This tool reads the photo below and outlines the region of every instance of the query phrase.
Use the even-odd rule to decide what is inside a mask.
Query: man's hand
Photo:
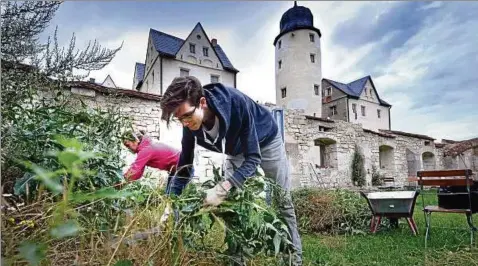
[[[204,200],[204,205],[207,206],[217,206],[221,204],[225,199],[229,190],[230,190],[232,186],[230,182],[226,180],[226,181],[223,182],[218,184],[214,187],[206,191],[207,194],[205,199]]]

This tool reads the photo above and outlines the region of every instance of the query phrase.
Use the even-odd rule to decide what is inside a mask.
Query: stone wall
[[[407,134],[384,132],[379,132],[363,129],[360,125],[338,120],[330,120],[307,116],[301,110],[285,110],[285,135],[286,147],[290,161],[292,173],[292,183],[294,187],[305,186],[316,186],[329,188],[334,187],[351,187],[351,164],[354,151],[357,148],[364,158],[367,185],[371,185],[372,173],[374,168],[386,177],[393,178],[395,185],[403,185],[408,183],[407,178],[411,176],[415,176],[417,171],[424,169],[423,153],[433,155],[435,169],[443,169],[443,149],[436,147],[432,138],[426,136]],[[325,151],[326,156],[321,156],[320,151]],[[380,159],[388,163],[380,165]],[[320,145],[325,147],[321,150]]]

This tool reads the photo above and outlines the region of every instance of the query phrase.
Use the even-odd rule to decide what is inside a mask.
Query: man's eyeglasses
[[[191,121],[192,118],[197,107],[195,105],[194,109],[184,114],[179,117],[178,117],[174,119],[178,121],[179,122],[187,122]]]

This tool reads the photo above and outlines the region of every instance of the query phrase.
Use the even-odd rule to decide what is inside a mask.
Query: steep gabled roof
[[[185,41],[182,39],[150,28],[150,35],[152,39],[155,48],[159,54],[163,56],[174,57],[184,44]],[[231,71],[236,73],[239,72],[232,64],[225,53],[222,49],[218,44],[214,45],[211,42],[211,47],[213,47],[214,51],[218,57],[224,69]],[[201,24],[199,22],[198,25],[202,28]],[[209,43],[210,41],[208,37]]]
[[[370,76],[366,76],[364,77],[359,79],[351,82],[347,84],[342,83],[328,79],[324,78],[324,80],[325,80],[344,93],[355,98],[359,98],[362,93],[362,92],[368,79],[371,83],[375,90],[375,86]],[[381,99],[380,98],[379,94],[376,92],[379,101],[381,105],[387,106],[391,107],[391,105],[387,102]]]
[[[144,79],[145,69],[145,64],[139,63],[137,62],[135,65],[136,80],[139,82],[143,80]]]

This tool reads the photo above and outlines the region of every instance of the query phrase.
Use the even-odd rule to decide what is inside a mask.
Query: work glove
[[[214,187],[210,189],[206,190],[206,197],[204,200],[203,204],[206,206],[217,206],[221,204],[226,198],[228,192],[231,188],[232,186],[230,182],[226,180],[225,182],[219,183]]]
[[[167,205],[160,219],[160,226],[162,226],[167,220],[171,212],[171,209],[169,205]]]

